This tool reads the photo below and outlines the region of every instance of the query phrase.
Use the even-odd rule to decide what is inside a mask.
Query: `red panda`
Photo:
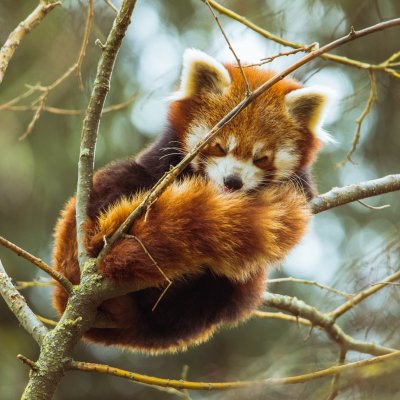
[[[309,170],[324,135],[320,128],[328,95],[320,88],[305,88],[293,79],[284,79],[258,98],[222,129],[218,137],[199,154],[176,182],[170,186],[150,208],[145,216],[132,226],[128,235],[120,239],[98,267],[104,278],[119,281],[136,280],[148,288],[102,302],[100,309],[113,323],[113,328],[91,328],[84,337],[90,341],[154,353],[181,350],[207,339],[222,325],[234,325],[248,317],[259,304],[266,280],[266,268],[281,261],[304,234],[310,215],[307,203],[313,192]],[[96,257],[104,244],[104,239],[113,233],[161,176],[201,140],[215,123],[231,110],[244,96],[245,86],[239,70],[233,65],[224,65],[198,50],[189,49],[185,51],[180,88],[170,103],[167,128],[159,140],[139,155],[137,159],[113,162],[95,174],[87,214],[85,245],[91,256]],[[55,230],[54,267],[77,285],[80,277],[77,255],[75,216],[75,198],[69,201],[58,222]],[[253,90],[274,75],[271,71],[253,67],[244,69],[250,86]],[[53,303],[59,314],[64,311],[69,295],[58,285],[54,290]],[[166,285],[165,275],[173,282],[159,303],[154,307]]]

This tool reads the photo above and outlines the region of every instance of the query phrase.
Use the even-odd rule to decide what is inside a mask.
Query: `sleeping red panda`
[[[327,97],[325,91],[317,88],[304,88],[295,80],[285,79],[272,87],[223,128],[218,137],[197,156],[178,181],[171,185],[150,208],[146,215],[134,224],[128,235],[121,239],[99,265],[99,271],[105,278],[118,281],[137,280],[150,288],[102,302],[100,309],[113,323],[114,328],[92,328],[84,336],[88,340],[152,353],[181,350],[207,339],[222,325],[234,325],[247,318],[260,302],[261,294],[265,290],[266,268],[281,261],[304,234],[310,215],[307,203],[313,192],[309,169],[324,136],[320,128]],[[96,257],[104,244],[104,239],[111,235],[139,203],[145,194],[172,165],[176,165],[189,150],[204,137],[213,125],[233,108],[244,97],[245,89],[240,71],[233,65],[223,65],[200,51],[191,49],[185,51],[180,89],[173,97],[169,110],[168,127],[158,141],[133,160],[116,161],[95,173],[86,226],[86,246],[91,256]],[[54,267],[76,285],[80,282],[80,274],[77,259],[75,216],[75,198],[69,201],[58,222],[55,232]],[[271,71],[253,67],[244,69],[250,86],[253,90],[274,75]],[[69,298],[62,287],[56,286],[52,303],[61,315]],[[155,263],[173,283],[159,303],[154,307],[167,282]]]

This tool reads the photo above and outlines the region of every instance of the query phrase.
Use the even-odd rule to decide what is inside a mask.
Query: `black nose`
[[[243,182],[241,178],[239,176],[235,175],[230,175],[226,177],[225,177],[223,181],[226,188],[233,191],[241,189],[243,186]]]

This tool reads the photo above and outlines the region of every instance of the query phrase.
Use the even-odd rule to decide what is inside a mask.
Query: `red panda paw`
[[[116,243],[111,250],[102,260],[99,265],[99,271],[105,278],[116,281],[125,282],[134,281],[142,283],[147,283],[149,282],[157,284],[160,279],[160,273],[156,270],[138,242],[134,239],[126,238],[128,239],[123,239]]]

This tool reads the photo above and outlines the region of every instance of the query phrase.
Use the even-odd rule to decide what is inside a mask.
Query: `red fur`
[[[222,324],[233,325],[248,317],[259,304],[262,293],[265,289],[266,267],[281,261],[304,234],[310,215],[303,192],[286,183],[272,184],[252,193],[223,193],[212,183],[188,167],[181,181],[170,186],[151,207],[146,215],[132,226],[128,236],[119,240],[98,267],[106,279],[141,282],[150,288],[105,301],[99,308],[114,322],[115,328],[92,328],[85,335],[85,339],[110,345],[117,345],[148,352],[175,351],[208,339]],[[91,256],[95,258],[103,246],[105,237],[110,237],[165,171],[180,161],[181,155],[165,153],[167,147],[178,147],[183,150],[183,141],[189,125],[200,115],[212,124],[227,112],[244,93],[242,79],[237,69],[227,66],[232,82],[229,98],[219,99],[213,94],[172,102],[169,115],[170,125],[158,141],[138,157],[137,161],[128,160],[113,163],[96,173],[86,221],[86,246]],[[302,158],[297,173],[306,182],[302,188],[309,194],[312,190],[307,186],[310,179],[304,167],[310,162],[317,147],[317,141],[297,127],[288,130],[284,127],[294,126],[283,109],[283,95],[301,86],[295,81],[285,80],[275,86],[235,119],[230,126],[231,131],[247,131],[239,139],[243,148],[261,133],[257,117],[267,109],[276,129],[271,134],[278,138],[288,136],[296,138]],[[77,258],[75,215],[75,199],[68,201],[55,229],[54,268],[76,284],[81,280]],[[69,297],[58,285],[54,292],[53,303],[60,315],[64,310]],[[271,73],[251,69],[246,72],[252,88],[267,80]],[[165,275],[174,282],[153,312],[152,309],[166,285]]]

